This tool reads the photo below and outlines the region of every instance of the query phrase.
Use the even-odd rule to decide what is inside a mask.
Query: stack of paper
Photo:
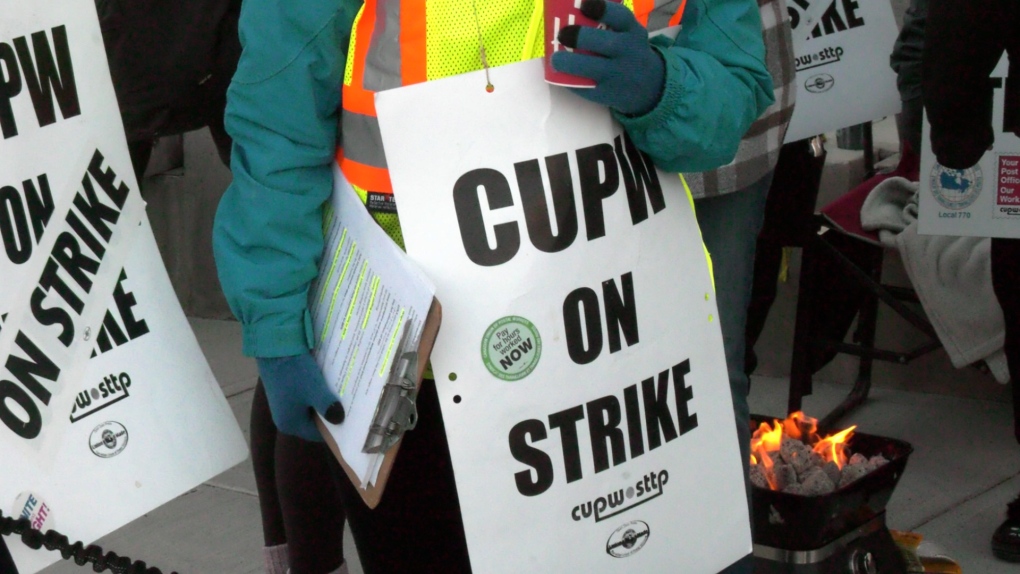
[[[345,422],[339,426],[326,423],[343,459],[360,479],[362,489],[375,484],[385,453],[369,454],[362,451],[382,393],[395,361],[402,353],[417,350],[436,287],[375,222],[339,169],[334,169],[334,192],[324,216],[325,245],[318,278],[310,292],[310,305],[316,337],[314,355],[327,381],[347,411]]]

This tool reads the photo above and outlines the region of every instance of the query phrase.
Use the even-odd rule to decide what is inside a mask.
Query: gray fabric
[[[266,574],[289,574],[288,545],[286,544],[267,547],[263,547],[263,560]]]
[[[921,78],[922,57],[924,46],[924,31],[928,8],[928,0],[911,0],[903,18],[903,24],[890,57],[890,66],[897,74],[897,85],[901,100],[909,100],[922,97]]]
[[[918,213],[917,196],[918,183],[899,177],[892,177],[878,184],[870,193],[863,203],[860,214],[862,226],[865,230],[877,232],[882,243],[889,247],[896,247],[896,237],[908,227],[916,222]]]
[[[867,197],[861,209],[861,223],[864,230],[877,231],[882,243],[898,250],[906,271],[922,305],[953,365],[958,369],[984,359],[998,382],[1008,382],[1009,376],[1004,353],[1005,327],[1003,314],[993,291],[991,272],[990,240],[986,238],[921,235],[917,232],[917,192],[919,184],[900,177],[892,177],[878,184]]]

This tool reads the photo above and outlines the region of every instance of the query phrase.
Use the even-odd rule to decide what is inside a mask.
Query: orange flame
[[[761,423],[751,438],[751,465],[760,464],[764,467],[766,478],[773,489],[777,488],[772,471],[775,464],[772,457],[779,451],[784,438],[797,439],[809,446],[827,462],[832,461],[841,469],[847,462],[848,458],[846,454],[847,444],[857,426],[852,426],[835,434],[822,438],[817,434],[817,419],[807,416],[803,412],[797,411],[781,421],[774,418],[774,424]]]
[[[756,458],[760,459],[765,471],[766,478],[773,489],[778,488],[773,475],[772,471],[774,464],[770,453],[777,453],[780,449],[783,433],[783,428],[776,420],[777,424],[774,428],[767,423],[762,423],[752,436],[751,449],[753,453],[752,460]],[[757,464],[757,462],[752,461],[752,464]]]
[[[812,450],[822,456],[825,461],[834,461],[841,470],[849,458],[845,454],[847,440],[851,437],[856,426],[856,424],[835,434],[827,437],[814,444]]]

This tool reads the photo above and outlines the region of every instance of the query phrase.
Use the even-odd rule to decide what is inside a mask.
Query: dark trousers
[[[415,429],[406,433],[379,505],[374,509],[369,509],[337,462],[333,458],[333,472],[347,513],[348,523],[357,546],[360,561],[366,574],[467,574],[471,571],[449,449],[434,381],[424,380],[417,401],[419,420]]]
[[[267,548],[287,544],[291,574],[322,574],[336,570],[344,561],[342,540],[345,516],[340,498],[330,475],[330,461],[335,459],[326,445],[279,433],[273,421],[263,385],[259,380],[254,393],[250,426],[251,453],[261,512],[264,542]]]
[[[0,574],[18,574],[18,571],[8,550],[4,537],[0,534]]]
[[[1020,239],[1006,239],[992,238],[991,244],[992,278],[994,291],[1004,313],[1005,327],[1005,336],[1004,351],[1006,355],[1011,382],[1013,397],[1014,419],[1014,432],[1016,439],[1020,443]]]

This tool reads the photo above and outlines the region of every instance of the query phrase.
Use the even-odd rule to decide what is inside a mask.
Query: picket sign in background
[[[78,384],[54,401],[56,414],[65,420],[78,419],[66,428],[51,468],[24,460],[11,467],[5,461],[17,460],[6,434],[0,440],[0,457],[13,470],[0,473],[0,497],[5,515],[20,515],[26,506],[23,494],[30,493],[49,508],[44,529],[54,528],[76,540],[93,541],[243,461],[247,454],[244,438],[185,317],[175,296],[150,228],[145,221],[125,269],[127,278],[121,285],[125,293],[137,303],[129,308],[134,321],[144,321],[148,332],[90,360]],[[16,539],[7,539],[22,574],[36,572],[59,558],[56,552],[29,550]],[[107,428],[128,433],[111,448],[95,446]],[[123,389],[125,373],[131,382],[125,393],[106,385],[108,396],[102,397],[104,380],[115,376]],[[114,296],[104,301],[122,328],[127,328]],[[92,403],[82,409],[82,393],[89,394]],[[181,569],[181,565],[157,564],[162,569]]]
[[[896,76],[890,67],[888,60],[899,32],[889,0],[786,0],[790,12],[797,72],[796,106],[786,136],[786,143],[892,115],[900,111],[900,101],[896,85]]]
[[[240,462],[247,455],[243,437],[176,300],[147,221],[139,214],[141,221],[117,232],[102,258],[77,235],[80,254],[101,262],[82,315],[95,314],[97,321],[81,321],[75,313],[74,335],[84,362],[64,364],[66,357],[50,356],[62,370],[59,384],[36,371],[36,382],[52,394],[47,403],[35,403],[47,415],[36,439],[19,436],[7,422],[27,419],[27,412],[5,392],[0,407],[7,419],[0,427],[0,507],[5,515],[24,516],[42,530],[57,529],[75,540],[91,542]],[[44,323],[26,309],[25,293],[40,281],[39,270],[46,261],[59,232],[70,229],[65,220],[72,195],[83,191],[84,161],[100,150],[104,167],[131,190],[126,205],[140,201],[106,60],[93,0],[48,0],[44,2],[0,0],[0,68],[9,96],[0,99],[0,314],[7,314],[1,334],[5,342],[19,331],[56,340],[62,327]],[[21,573],[32,573],[59,559],[59,553],[29,550],[16,538],[6,539]],[[7,348],[0,359],[0,379],[7,390],[25,383],[11,372],[9,357],[28,358],[19,346]],[[46,181],[52,204],[28,206],[33,198],[46,199],[42,181]],[[50,289],[45,306],[68,308]],[[80,295],[84,295],[72,277],[62,269],[59,275]],[[110,207],[112,201],[98,185],[94,185],[98,200]],[[101,236],[76,205],[86,228]],[[101,288],[102,277],[113,279]]]
[[[432,358],[454,467],[473,571],[482,574],[521,572],[655,572],[714,573],[751,551],[748,515],[727,374],[712,285],[692,205],[677,175],[658,172],[666,207],[656,213],[644,198],[648,218],[634,224],[613,142],[624,132],[605,109],[543,82],[542,61],[537,59],[490,70],[495,91],[487,94],[483,71],[379,93],[376,103],[408,253],[435,282],[444,317]],[[615,324],[607,326],[608,292],[630,300],[638,341],[627,340]],[[531,201],[555,207],[558,217],[524,209],[516,168],[541,170],[542,193],[529,183]],[[619,174],[619,184],[604,201],[591,201],[586,212],[578,182],[586,178],[589,191]],[[655,412],[688,432],[653,449],[651,436],[661,428]],[[564,193],[550,193],[550,167],[569,160],[569,177],[561,168],[553,180],[573,186]],[[574,338],[566,330],[564,314],[576,317],[580,308],[591,314],[574,325],[592,334]],[[597,145],[601,161],[579,167],[577,151]],[[604,237],[589,237],[599,206],[604,214]],[[518,230],[519,249],[488,256],[513,242],[509,223]],[[571,360],[567,344],[591,360],[584,365]],[[661,387],[664,410],[649,409]],[[536,236],[561,237],[536,249]],[[565,239],[575,216],[578,230],[573,242]],[[490,260],[479,266],[466,253],[470,242],[476,259]],[[596,471],[596,458],[603,455],[607,468]],[[460,180],[460,203],[455,205],[454,190]],[[471,231],[460,224],[470,219],[477,225]],[[572,448],[570,427],[576,431],[577,448]],[[619,335],[619,349],[612,353],[614,333]],[[580,474],[568,481],[568,465]],[[653,400],[644,397],[646,378]]]
[[[992,124],[995,139],[992,149],[985,153],[976,165],[964,170],[949,169],[938,164],[930,143],[930,123],[924,118],[920,175],[918,230],[919,234],[1012,238],[1020,238],[1020,138],[1010,132],[1003,132],[1004,89],[1008,68],[1008,59],[1005,54],[990,76],[1002,80],[1000,88],[994,90]]]

